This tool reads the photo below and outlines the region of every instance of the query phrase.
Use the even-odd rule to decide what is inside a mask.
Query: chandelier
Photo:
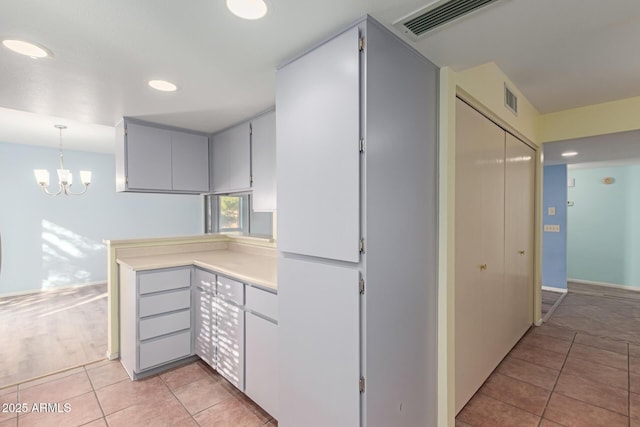
[[[50,192],[48,188],[50,183],[49,176],[49,171],[45,169],[35,169],[34,172],[37,182],[45,193],[49,195],[80,195],[86,192],[91,182],[91,171],[80,171],[80,179],[83,185],[83,189],[79,192],[75,193],[71,191],[71,189],[73,178],[70,170],[64,168],[62,141],[62,130],[68,127],[64,125],[57,124],[53,126],[59,130],[59,169],[57,169],[58,181],[59,188],[57,192]]]

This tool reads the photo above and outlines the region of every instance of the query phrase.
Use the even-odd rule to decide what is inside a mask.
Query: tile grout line
[[[98,404],[100,411],[102,415],[102,418],[107,426],[108,426],[108,422],[107,422],[105,413],[101,403],[97,395],[97,393],[94,385],[92,380],[88,373],[88,371],[86,367],[88,365],[84,365],[83,367],[89,381],[94,396]],[[96,421],[97,420],[93,420],[92,422]]]
[[[558,383],[566,364],[570,352],[574,343],[578,332],[574,331],[574,336],[570,342],[570,346],[564,358],[563,363],[556,379],[553,387],[546,402],[541,416],[541,420],[543,420],[545,415],[548,408],[548,405],[556,388]]]
[[[204,409],[193,414],[186,408],[181,400],[176,396],[174,392],[164,379],[161,374],[156,375],[160,380],[167,388],[170,393],[176,400],[184,409],[196,425],[200,426],[200,425],[195,418],[195,414],[196,415],[210,407]],[[215,404],[211,406],[211,407],[216,405]]]
[[[562,393],[557,393],[567,398],[598,408],[614,413],[627,417],[630,424],[630,402],[627,415],[621,414],[621,413],[611,409],[594,403],[588,402],[578,398],[566,395]],[[621,371],[623,369],[613,367],[584,359],[574,356],[575,358],[580,360],[589,362],[603,366],[613,369],[617,369]],[[563,369],[569,354],[568,352],[564,363],[562,369]],[[628,391],[628,397],[630,401],[630,391]],[[618,387],[608,386],[612,388],[619,389]],[[573,346],[573,342],[569,350],[570,351]],[[572,374],[567,374],[565,375],[576,376]],[[575,343],[580,345],[580,343]],[[630,381],[628,378],[628,383]],[[596,384],[601,384],[600,382]],[[562,373],[562,370],[559,372]],[[629,372],[627,371],[629,376]],[[555,385],[554,390],[555,392]],[[546,406],[545,409],[546,412]]]

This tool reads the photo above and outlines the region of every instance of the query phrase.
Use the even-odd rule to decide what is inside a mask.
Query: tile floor
[[[512,350],[458,415],[456,419],[456,427],[538,426],[542,427],[567,426],[640,427],[640,345],[624,341],[595,336],[585,332],[547,323],[540,327],[533,327]],[[610,306],[610,301],[604,301],[604,305]]]
[[[101,361],[9,387],[0,389],[0,427],[55,426],[128,426],[181,426],[252,427],[257,426],[276,427],[278,423],[274,419],[204,363],[198,361],[146,379],[132,382],[118,361]],[[36,411],[41,403],[50,404],[60,403],[58,407],[51,405],[40,412]],[[17,402],[29,409],[25,412],[17,412],[16,407]]]
[[[554,310],[555,310],[555,306],[563,295],[563,293],[542,289],[541,306],[541,317],[544,319],[549,316],[546,315]]]

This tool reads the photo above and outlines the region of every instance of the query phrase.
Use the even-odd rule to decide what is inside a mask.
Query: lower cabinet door
[[[217,342],[215,330],[217,326],[217,322],[214,301],[214,293],[199,286],[193,287],[194,297],[194,348],[195,354],[212,367],[215,368],[215,364],[216,344]]]
[[[296,259],[279,256],[278,261],[278,330],[279,400],[282,404],[278,414],[278,424],[283,427],[351,427],[360,425],[360,314],[359,271],[354,268]]]
[[[278,419],[278,392],[277,388],[278,380],[278,367],[277,324],[247,312],[245,330],[246,353],[245,366],[245,393],[274,418]]]
[[[139,371],[189,356],[191,352],[191,331],[185,331],[176,334],[140,343],[139,356]]]
[[[240,390],[244,391],[244,318],[245,312],[241,307],[217,297],[218,343],[218,351],[216,363],[216,370],[229,381]]]

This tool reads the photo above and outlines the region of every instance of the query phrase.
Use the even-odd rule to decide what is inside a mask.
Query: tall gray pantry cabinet
[[[283,65],[277,72],[276,106],[277,159],[279,344],[279,425],[283,427],[424,426],[436,425],[437,365],[436,309],[437,117],[438,68],[370,17],[365,17],[352,27]]]

